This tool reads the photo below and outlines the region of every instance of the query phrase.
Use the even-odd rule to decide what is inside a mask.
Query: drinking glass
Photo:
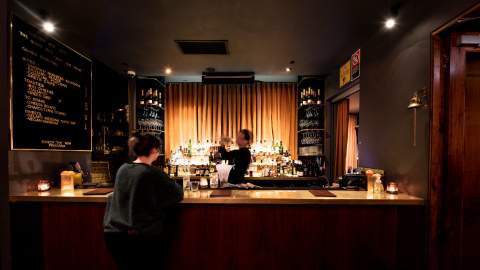
[[[190,182],[191,184],[191,191],[193,192],[197,192],[199,191],[199,187],[200,183],[199,181],[192,181]]]
[[[216,173],[211,173],[210,176],[210,188],[214,189],[218,188],[218,177]]]

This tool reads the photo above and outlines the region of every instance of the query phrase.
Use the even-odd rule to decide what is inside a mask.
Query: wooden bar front
[[[167,269],[396,269],[423,269],[425,260],[424,221],[424,202],[412,204],[348,204],[333,200],[326,204],[305,203],[301,204],[277,203],[270,201],[252,203],[240,202],[208,203],[208,199],[195,201],[187,198],[185,202],[176,206],[169,215],[166,230],[168,238],[164,244],[168,245]],[[83,201],[70,202],[50,200],[32,201],[11,197],[13,258],[14,269],[116,269],[104,245],[102,224],[105,205],[102,201]]]

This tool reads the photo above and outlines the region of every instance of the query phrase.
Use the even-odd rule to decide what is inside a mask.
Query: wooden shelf
[[[300,129],[302,130],[298,130],[298,133],[302,132],[311,131],[325,131],[325,129]]]

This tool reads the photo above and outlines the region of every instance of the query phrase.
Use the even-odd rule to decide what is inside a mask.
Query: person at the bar
[[[104,218],[104,235],[107,248],[120,269],[149,269],[153,267],[161,267],[162,262],[159,258],[162,246],[162,231],[167,209],[183,199],[183,191],[181,186],[177,184],[158,168],[151,165],[159,156],[160,141],[152,135],[138,136],[133,148],[137,158],[132,162],[126,163],[118,170],[113,194],[107,199],[107,206]]]
[[[134,151],[134,147],[135,145],[138,141],[141,135],[139,132],[134,132],[130,138],[128,140],[128,157],[130,162],[132,162],[137,159],[137,156]]]
[[[249,165],[251,161],[251,154],[249,148],[252,137],[252,132],[247,129],[243,129],[238,132],[236,139],[236,143],[238,146],[238,150],[227,151],[225,147],[227,140],[222,138],[221,145],[219,151],[223,160],[228,160],[229,164],[233,166],[229,174],[228,182],[232,184],[245,184],[245,178],[244,176],[248,169]]]

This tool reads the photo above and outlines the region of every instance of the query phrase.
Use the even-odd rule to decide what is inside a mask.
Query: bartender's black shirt
[[[245,183],[245,178],[244,176],[249,166],[251,159],[251,154],[249,148],[241,148],[237,150],[227,151],[223,146],[218,148],[223,160],[228,160],[230,165],[234,165],[229,174],[228,181],[229,183],[236,184]]]
[[[126,163],[121,166],[117,172],[114,190],[113,194],[108,197],[106,210],[104,218],[104,232],[126,232],[134,230],[143,235],[157,235],[161,233],[163,222],[167,208],[183,199],[183,189],[158,168],[139,163]]]

